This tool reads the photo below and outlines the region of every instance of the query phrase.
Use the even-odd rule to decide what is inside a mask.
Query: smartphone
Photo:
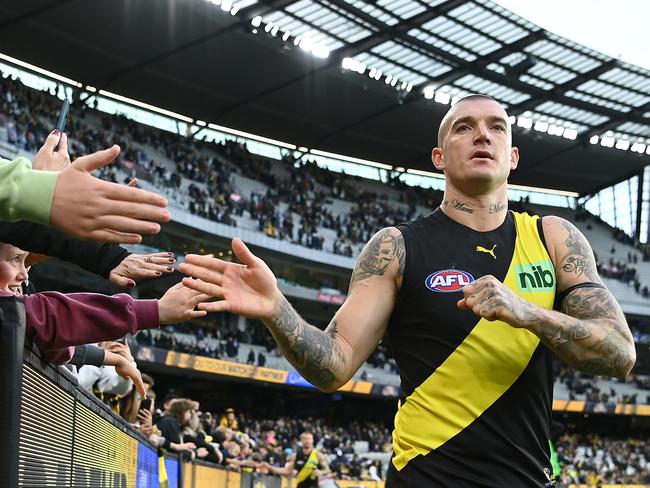
[[[69,110],[70,101],[66,98],[63,102],[63,105],[60,112],[56,127],[60,133],[64,133],[66,124]],[[58,151],[59,147],[59,143],[58,142],[55,148],[55,151]]]
[[[150,398],[146,398],[141,401],[140,408],[138,409],[142,410],[146,410],[151,411],[152,409],[153,400]]]

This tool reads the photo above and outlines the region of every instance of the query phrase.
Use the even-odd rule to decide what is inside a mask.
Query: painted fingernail
[[[169,260],[170,263],[174,263],[175,261],[175,259],[171,258]]]
[[[174,269],[173,267],[167,267],[167,269],[166,267],[167,271],[171,272],[175,270]]]
[[[129,281],[127,284],[128,287],[135,287],[136,283],[133,281]]]
[[[51,133],[55,135],[59,135],[60,133],[59,129],[54,129]]]
[[[155,274],[159,276],[163,273],[160,271],[156,271]]]

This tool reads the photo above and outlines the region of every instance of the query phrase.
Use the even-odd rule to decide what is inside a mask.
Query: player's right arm
[[[400,231],[395,228],[385,228],[380,231],[366,244],[357,261],[352,276],[347,299],[324,331],[306,322],[294,309],[278,289],[276,278],[266,264],[251,253],[241,240],[234,239],[232,245],[233,251],[243,264],[230,263],[207,256],[188,255],[180,267],[181,271],[199,280],[184,278],[185,285],[220,299],[216,302],[204,303],[199,306],[202,310],[231,312],[262,320],[273,335],[285,356],[301,375],[315,386],[324,391],[335,391],[350,379],[376,347],[383,335],[394,306],[404,270],[405,256],[404,241]]]

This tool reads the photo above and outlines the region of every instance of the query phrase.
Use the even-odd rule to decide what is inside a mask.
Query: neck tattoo
[[[490,204],[489,208],[489,212],[490,214],[494,214],[502,211],[506,209],[507,207],[506,203],[500,202],[496,202],[498,203]]]
[[[443,201],[443,205],[452,207],[460,211],[472,214],[474,211],[468,203],[460,201],[454,198],[451,202],[447,201]]]

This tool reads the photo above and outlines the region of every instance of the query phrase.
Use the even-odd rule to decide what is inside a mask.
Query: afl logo
[[[439,270],[431,274],[425,279],[425,285],[431,290],[435,292],[449,293],[454,292],[461,291],[463,287],[474,281],[474,277],[467,272],[455,269]]]

